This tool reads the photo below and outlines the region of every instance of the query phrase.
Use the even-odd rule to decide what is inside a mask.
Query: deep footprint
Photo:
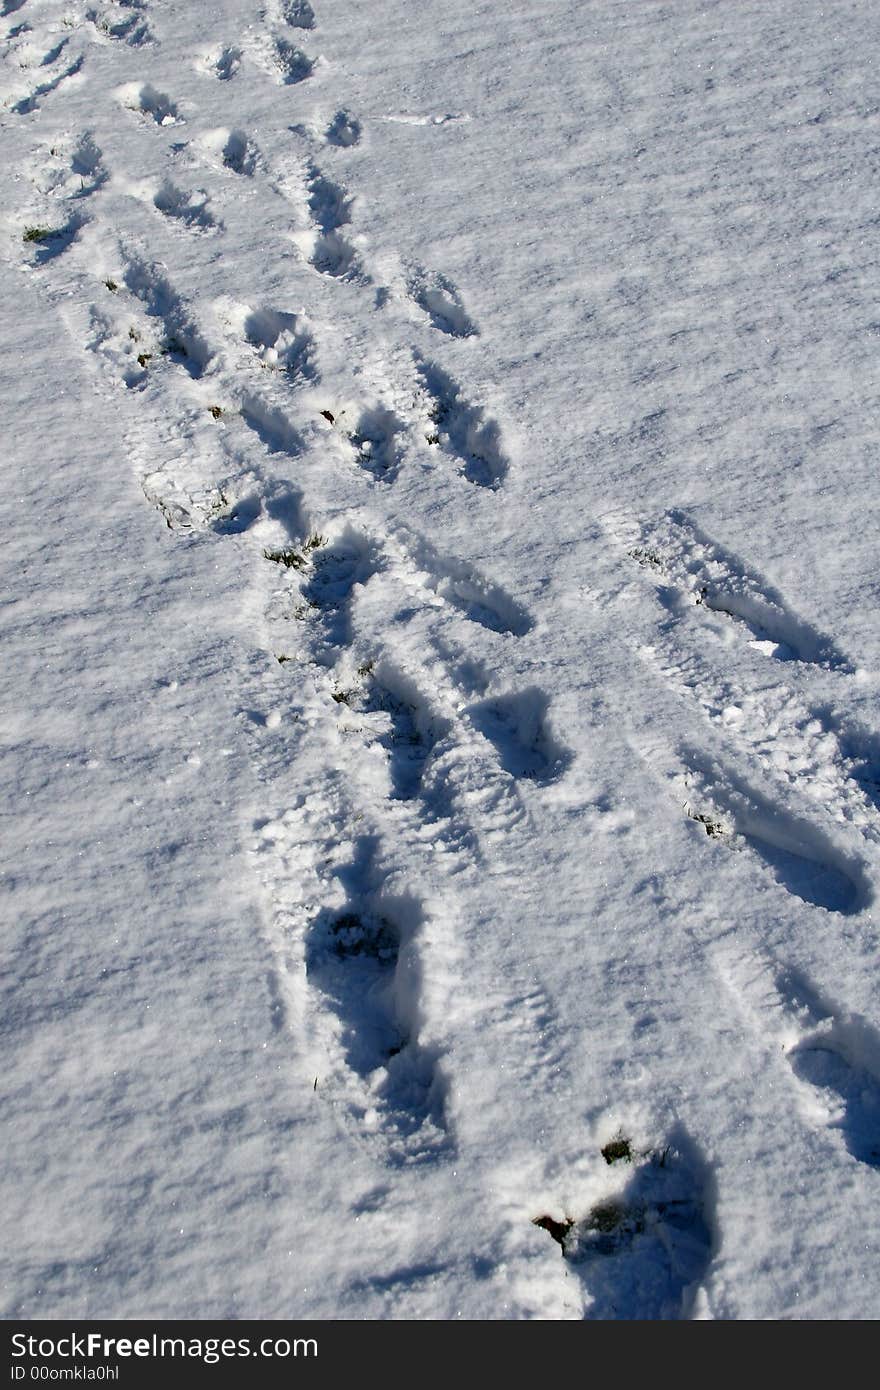
[[[858,1161],[873,1167],[880,1167],[880,1082],[872,1072],[854,1060],[854,1054],[839,1030],[833,1028],[830,1032],[817,1034],[801,1041],[787,1056],[795,1075],[817,1089],[830,1091],[838,1097],[843,1109],[840,1117],[830,1122],[830,1127],[840,1129],[848,1151]],[[876,1052],[880,1053],[875,1037],[872,1043]]]
[[[314,269],[320,273],[338,279],[344,279],[358,272],[359,264],[354,247],[336,231],[316,235],[312,244],[309,259]]]
[[[771,872],[778,883],[807,903],[843,914],[853,913],[860,908],[860,896],[856,886],[844,873],[830,864],[823,863],[769,842],[757,834],[745,834],[743,838]]]
[[[687,1135],[680,1129],[670,1139],[670,1144],[636,1165],[629,1182],[619,1195],[595,1205],[584,1219],[537,1217],[533,1220],[561,1245],[563,1256],[582,1281],[591,1300],[585,1317],[592,1319],[674,1320],[690,1318],[698,1290],[712,1258],[713,1240],[701,1157]]]
[[[300,591],[305,602],[319,617],[324,641],[330,648],[338,649],[349,645],[353,639],[350,605],[352,590],[356,584],[365,584],[378,568],[377,562],[371,558],[369,543],[364,538],[349,530],[331,543],[314,549],[312,555],[310,576]]]
[[[736,555],[705,534],[685,511],[674,508],[652,523],[641,524],[628,535],[629,555],[640,565],[672,580],[676,587],[671,596],[676,601],[686,600],[710,611],[726,615],[745,629],[755,646],[771,657],[784,662],[795,660],[851,673],[852,665],[829,637],[794,613],[777,590]]]
[[[429,317],[433,326],[448,336],[459,337],[469,337],[477,334],[476,326],[464,309],[460,293],[450,280],[438,273],[431,274],[419,266],[413,271],[408,284],[409,293],[414,301]]]
[[[278,39],[275,44],[275,62],[281,81],[285,85],[295,85],[305,80],[311,76],[314,66],[314,60],[310,59],[301,49],[283,39]]]
[[[160,91],[149,84],[139,85],[134,83],[117,90],[117,96],[123,106],[153,120],[158,126],[169,126],[183,122],[176,106],[167,94]]]
[[[315,27],[315,14],[309,0],[281,0],[281,14],[283,19],[289,26],[309,30]]]
[[[418,795],[431,752],[444,731],[441,721],[431,718],[425,705],[416,694],[400,689],[394,690],[390,681],[386,684],[375,676],[369,667],[361,670],[363,685],[355,690],[338,692],[334,698],[359,713],[385,716],[380,722],[379,741],[388,752],[388,764],[392,785],[392,794],[395,799],[410,800]]]
[[[259,156],[256,147],[244,131],[232,129],[222,151],[222,162],[225,167],[242,176],[251,177],[256,171],[259,166]]]
[[[307,183],[309,194],[309,208],[315,223],[322,233],[330,233],[351,222],[351,200],[344,189],[327,178],[317,166],[311,166]]]
[[[755,854],[783,888],[806,903],[845,915],[857,913],[872,900],[872,890],[862,864],[837,847],[820,829],[753,791],[739,778],[728,771],[728,785],[709,784],[705,777],[696,772],[691,774],[697,786],[697,800],[684,802],[684,809],[689,818],[702,826],[708,837],[737,847],[737,840],[731,841],[731,834]],[[689,758],[695,767],[699,755],[694,753]]]
[[[407,1037],[396,1018],[394,983],[401,947],[401,931],[388,916],[353,902],[340,911],[322,911],[311,924],[306,945],[307,979],[320,990],[343,1025],[342,1044],[346,1066],[363,1079],[371,1079],[371,1092],[380,1105],[386,1133],[410,1141],[406,1157],[411,1161],[445,1143],[442,1089],[436,1076],[436,1058]]]
[[[501,634],[521,636],[532,629],[532,621],[526,610],[503,589],[485,578],[475,567],[464,561],[441,553],[421,535],[410,533],[400,538],[411,560],[423,571],[423,581],[428,589],[436,593],[468,619],[491,631]]]
[[[354,426],[348,424],[348,411],[343,411],[335,418],[331,412],[322,412],[327,420],[344,435],[354,450],[357,463],[377,480],[386,483],[393,482],[399,470],[400,460],[398,452],[397,439],[403,428],[403,424],[395,414],[382,405],[361,408]]]
[[[439,448],[455,460],[463,477],[470,483],[493,490],[500,487],[508,471],[509,463],[501,448],[499,427],[494,420],[485,418],[482,408],[471,405],[464,400],[460,388],[451,377],[435,364],[415,354],[415,363],[417,371],[429,400],[429,427],[424,434],[428,444]]]
[[[190,313],[159,268],[133,257],[128,260],[124,275],[125,286],[143,303],[147,314],[160,320],[164,329],[163,348],[165,354],[182,363],[191,376],[197,378],[202,375],[211,359],[211,352],[201,334],[193,324]]]
[[[546,720],[550,702],[545,693],[535,686],[518,693],[495,697],[470,707],[467,712],[473,724],[495,747],[502,766],[511,776],[546,783],[558,777],[570,763],[570,754],[547,731]]]
[[[299,316],[270,309],[254,309],[246,316],[243,327],[247,340],[256,350],[264,367],[285,372],[292,377],[313,380],[316,376],[314,339]]]
[[[64,225],[54,228],[27,228],[23,234],[25,243],[29,246],[33,246],[33,262],[38,265],[44,265],[56,259],[70,247],[77,237],[86,220],[83,216],[72,216]]]
[[[208,209],[209,196],[204,189],[194,193],[188,193],[178,188],[169,180],[165,180],[153,199],[153,203],[157,210],[165,216],[179,222],[188,229],[198,232],[210,232],[218,230],[219,224]]]
[[[347,111],[340,110],[334,116],[325,133],[325,138],[328,144],[342,148],[354,146],[360,142],[362,130],[361,123]]]
[[[69,67],[56,77],[36,87],[27,97],[23,98],[13,105],[11,109],[17,114],[22,115],[29,114],[39,108],[40,99],[53,93],[65,82],[79,73],[84,63],[84,58],[81,54]]]

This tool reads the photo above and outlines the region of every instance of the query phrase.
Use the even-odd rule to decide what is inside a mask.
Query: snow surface
[[[169,0],[5,0],[2,6],[3,689],[4,1309],[5,1317],[800,1318],[876,1316],[880,1289],[880,1011],[874,902],[880,875],[880,626],[877,622],[877,178],[880,171],[880,43],[867,0],[618,0],[181,2]]]

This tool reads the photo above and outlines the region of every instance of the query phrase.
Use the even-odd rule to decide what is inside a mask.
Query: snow
[[[875,619],[878,55],[867,6],[672,0],[445,4],[26,0],[1,7],[3,420],[4,1166],[4,1317],[482,1319],[874,1317],[879,1289],[880,1023],[875,900],[880,864],[880,630]]]

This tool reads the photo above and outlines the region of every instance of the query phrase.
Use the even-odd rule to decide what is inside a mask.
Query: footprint
[[[310,164],[306,178],[306,191],[311,227],[290,233],[291,238],[314,269],[322,274],[341,279],[356,276],[367,281],[354,247],[339,231],[350,223],[352,200],[343,188],[327,178],[317,166]]]
[[[509,463],[501,448],[499,427],[493,419],[486,419],[482,408],[470,405],[463,399],[460,388],[453,379],[434,363],[414,354],[416,368],[429,402],[428,413],[429,421],[425,433],[426,441],[457,461],[461,475],[471,484],[496,490],[501,486],[509,468]]]
[[[308,206],[316,228],[325,234],[334,232],[351,222],[351,199],[343,188],[327,178],[317,166],[311,165],[307,176]]]
[[[317,369],[315,363],[316,345],[303,316],[264,308],[248,310],[242,324],[242,331],[247,341],[256,351],[262,364],[266,369],[286,372],[290,377],[306,380],[317,380]]]
[[[849,1154],[858,1161],[873,1167],[880,1167],[880,1078],[861,1060],[868,1051],[876,1061],[880,1056],[880,1041],[866,1025],[854,1022],[840,1023],[829,1019],[829,1028],[817,1030],[800,1041],[787,1055],[794,1074],[815,1089],[828,1095],[829,1127],[840,1129]]]
[[[80,180],[80,186],[73,196],[88,196],[98,190],[107,182],[109,175],[104,165],[102,152],[91,134],[87,132],[79,138],[72,154],[70,165],[72,175]]]
[[[347,1026],[343,1039],[347,1065],[363,1077],[385,1065],[401,1046],[401,1034],[393,1019],[389,996],[392,977],[399,959],[400,933],[395,924],[386,917],[358,905],[347,905],[342,911],[324,911],[314,920],[308,933],[306,963],[309,980],[330,999]]]
[[[468,337],[476,335],[478,330],[464,309],[460,293],[450,280],[438,273],[430,273],[422,267],[415,267],[409,276],[408,291],[413,300],[430,318],[433,326],[445,334],[456,337]]]
[[[496,697],[470,706],[467,711],[470,721],[496,749],[502,766],[513,778],[549,783],[559,777],[571,762],[571,755],[550,733],[546,724],[550,703],[549,698],[536,686],[518,693]]]
[[[195,142],[211,163],[230,170],[237,174],[248,177],[252,177],[263,164],[257,147],[244,130],[220,128],[202,134]]]
[[[261,164],[258,149],[243,130],[231,130],[222,151],[222,160],[224,167],[231,169],[237,174],[249,177],[253,176]]]
[[[871,1167],[880,1167],[880,1035],[862,1017],[838,1013],[799,971],[785,966],[757,951],[740,956],[729,950],[718,954],[719,974],[760,1040],[778,1056],[779,1048],[800,1084],[805,1121],[813,1125],[818,1121],[833,1130],[839,1130],[850,1156]]]
[[[853,667],[833,641],[791,610],[777,590],[731,552],[706,536],[684,510],[672,509],[656,521],[639,523],[627,518],[610,521],[610,527],[627,546],[630,556],[645,569],[655,572],[660,582],[669,581],[676,587],[665,599],[668,608],[683,600],[703,607],[704,611],[723,614],[737,622],[751,637],[751,646],[782,662],[796,660],[850,673]]]
[[[337,650],[351,644],[354,636],[351,615],[351,596],[355,585],[365,585],[380,567],[369,539],[349,527],[333,540],[312,548],[300,589],[301,596],[308,608],[320,621],[323,644]]]
[[[128,83],[116,89],[115,94],[117,101],[125,108],[136,112],[164,127],[184,123],[177,108],[168,95],[158,90],[150,84]]]
[[[236,75],[241,67],[242,57],[242,50],[234,45],[209,50],[198,57],[195,63],[197,70],[213,76],[220,81],[228,81]]]
[[[723,784],[697,769],[700,755],[693,750],[689,756],[693,769],[684,780],[688,790],[684,810],[702,833],[736,849],[746,849],[755,855],[787,892],[814,906],[845,915],[857,913],[872,902],[873,894],[862,862],[839,847],[817,827],[753,791],[744,781],[727,771]]]
[[[714,1243],[705,1163],[684,1129],[678,1126],[665,1145],[645,1156],[631,1159],[631,1176],[622,1191],[594,1205],[586,1217],[539,1215],[533,1221],[559,1244],[564,1258],[582,1282],[589,1299],[586,1315],[588,1319],[650,1320],[688,1319],[711,1262]]]
[[[338,703],[369,719],[362,728],[386,749],[393,799],[412,800],[419,794],[432,749],[448,730],[446,721],[434,715],[411,681],[385,665],[377,672],[369,664],[358,672],[359,682],[353,689],[340,689],[334,697]]]
[[[315,13],[308,0],[281,0],[280,7],[281,20],[291,27],[309,30],[315,27]]]
[[[401,1159],[412,1162],[448,1147],[444,1115],[445,1095],[434,1052],[419,1045],[404,1015],[416,1013],[417,1001],[405,1002],[411,989],[413,945],[418,919],[411,907],[405,929],[392,915],[392,906],[355,898],[337,910],[323,909],[311,923],[306,938],[306,968],[308,983],[319,991],[342,1025],[340,1038],[346,1067],[369,1086],[365,1098],[369,1111],[377,1112],[385,1138],[402,1145]],[[352,865],[351,877],[357,878],[357,867]]]
[[[354,429],[346,434],[356,453],[358,463],[376,479],[385,482],[392,482],[396,476],[399,468],[399,460],[395,438],[403,428],[402,423],[391,411],[380,405],[362,409]]]
[[[23,240],[30,253],[30,259],[33,264],[40,266],[53,261],[69,249],[88,220],[83,214],[74,214],[62,225],[57,227],[33,226],[26,227],[23,232]]]
[[[362,135],[362,129],[360,121],[345,110],[339,110],[334,116],[325,133],[325,138],[328,144],[339,147],[351,147],[359,143]]]
[[[111,373],[129,389],[139,389],[146,383],[149,359],[154,355],[147,351],[139,340],[139,334],[130,324],[127,330],[97,306],[92,304],[89,313],[89,321],[84,347],[103,358]],[[148,500],[155,501],[151,495]]]
[[[165,216],[198,233],[213,233],[222,229],[222,224],[208,211],[209,194],[203,189],[192,192],[185,192],[173,184],[169,179],[165,179],[153,198],[153,203],[157,210]]]
[[[158,267],[147,263],[134,256],[124,255],[125,268],[123,277],[126,287],[141,301],[148,315],[160,321],[162,350],[167,355],[182,363],[193,378],[201,377],[211,361],[212,353],[193,321],[191,313]]]
[[[394,482],[400,463],[396,439],[403,429],[403,423],[392,411],[381,405],[369,407],[345,407],[335,414],[328,410],[321,412],[324,417],[353,447],[357,463],[377,480],[387,483]]]
[[[875,809],[880,811],[880,736],[862,726],[854,725],[834,711],[824,708],[812,711],[822,728],[835,736],[838,742],[840,754],[846,765],[847,773]]]
[[[312,233],[309,239],[308,260],[315,270],[322,274],[339,279],[348,278],[360,273],[359,261],[354,247],[336,231],[323,234]]]
[[[152,33],[146,20],[142,15],[146,6],[136,0],[127,0],[126,8],[135,11],[127,17],[113,20],[106,12],[92,10],[87,12],[86,19],[92,23],[99,33],[115,40],[121,40],[133,47],[140,47],[152,40]]]
[[[54,77],[36,86],[27,96],[22,98],[12,106],[12,110],[15,114],[22,115],[30,114],[39,108],[41,99],[55,92],[61,85],[79,74],[84,64],[84,55],[79,55],[67,68]]]
[[[277,39],[274,44],[274,65],[279,75],[279,81],[284,85],[298,84],[311,76],[316,62],[309,58],[301,49],[284,39]]]
[[[39,47],[35,43],[26,42],[16,47],[15,52],[15,59],[20,68],[47,67],[54,65],[68,46],[70,40],[65,38],[60,41],[51,49],[41,52]]]
[[[270,452],[285,453],[294,456],[299,455],[303,449],[303,438],[283,410],[270,405],[254,393],[247,393],[242,400],[240,412],[243,421],[259,438]]]
[[[665,516],[660,523],[635,525],[626,518],[605,522],[633,560],[655,579],[658,599],[670,618],[658,625],[656,640],[640,648],[640,654],[677,694],[696,703],[709,725],[748,750],[770,779],[786,778],[798,795],[805,794],[824,808],[835,820],[857,826],[866,839],[880,838],[876,814],[878,799],[871,769],[877,740],[852,726],[844,714],[801,693],[813,673],[805,669],[794,683],[791,670],[775,674],[768,664],[799,662],[845,672],[846,660],[827,638],[792,615],[779,595],[742,565],[735,575],[733,559],[721,555],[712,542],[696,540],[677,512]],[[739,589],[735,601],[729,597],[739,583],[747,594],[749,618],[732,615],[735,607],[743,611]]]
[[[441,554],[422,536],[409,532],[399,535],[400,543],[411,562],[418,566],[424,585],[461,612],[469,620],[500,634],[523,636],[532,628],[532,621],[527,611],[499,586],[490,582],[474,567],[463,561]]]

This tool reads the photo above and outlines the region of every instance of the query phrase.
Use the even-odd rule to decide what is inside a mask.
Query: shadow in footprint
[[[240,49],[234,46],[222,49],[213,61],[212,69],[218,79],[222,81],[229,81],[235,76],[241,66],[242,54]]]
[[[151,40],[152,35],[147,22],[136,13],[112,23],[106,16],[99,18],[95,16],[93,20],[103,33],[116,40],[124,40],[129,46],[140,47]],[[138,9],[143,8],[137,4],[130,8]]]
[[[289,26],[309,30],[315,27],[315,14],[309,0],[282,0],[281,11],[283,19]]]
[[[311,252],[310,261],[315,270],[332,278],[343,279],[354,273],[359,268],[355,249],[335,230],[319,235],[315,240]]]
[[[465,561],[440,553],[424,536],[409,531],[402,538],[413,559],[423,572],[425,585],[470,620],[496,633],[522,636],[532,628],[532,620],[527,611],[502,588],[485,578],[475,567]]]
[[[409,291],[413,299],[428,316],[433,326],[448,336],[459,337],[469,337],[477,334],[477,329],[465,310],[459,292],[452,282],[438,272],[432,275],[419,267],[410,277]]]
[[[247,177],[253,176],[259,163],[256,147],[243,130],[232,130],[222,150],[222,160],[225,167],[240,175]]]
[[[196,193],[188,193],[176,187],[171,181],[166,179],[153,198],[153,203],[157,210],[164,215],[178,221],[191,230],[206,232],[216,230],[219,224],[208,209],[209,195],[205,190],[200,190]]]
[[[81,54],[71,65],[60,74],[51,80],[36,87],[28,97],[22,99],[11,107],[12,111],[20,115],[29,114],[38,108],[40,99],[54,92],[62,83],[78,74],[84,65],[84,58]]]
[[[511,776],[546,783],[558,777],[570,763],[570,753],[552,737],[547,729],[546,720],[550,702],[546,694],[537,687],[531,687],[519,693],[495,697],[469,707],[468,714],[473,724],[495,747],[502,766]]]
[[[291,540],[308,533],[308,529],[302,506],[302,494],[285,484],[280,484],[264,498],[263,504],[267,515],[282,526]]]
[[[67,251],[78,235],[87,220],[82,216],[69,218],[64,226],[54,229],[37,229],[37,233],[32,235],[26,234],[26,239],[34,243],[34,262],[39,265],[44,265],[54,260]]]
[[[858,726],[849,726],[831,709],[824,707],[813,710],[814,717],[820,720],[824,728],[833,732],[838,740],[841,753],[852,764],[850,775],[876,809],[880,811],[880,736],[868,729]]]
[[[100,189],[107,181],[109,176],[104,166],[102,152],[89,133],[80,138],[71,159],[71,172],[80,178],[81,185],[74,195],[76,197],[86,197]]]
[[[378,564],[371,556],[368,541],[349,529],[333,542],[315,551],[312,558],[312,574],[301,590],[303,598],[319,614],[325,640],[330,647],[337,649],[350,644],[353,638],[350,599],[355,584],[365,584],[378,568]]]
[[[359,143],[361,136],[361,124],[357,119],[344,110],[340,110],[336,113],[326,131],[325,136],[328,143],[337,147],[350,147]]]
[[[177,107],[167,94],[147,83],[138,88],[136,85],[122,89],[123,103],[131,109],[137,110],[154,121],[157,125],[164,126],[176,124],[181,120]]]
[[[809,904],[846,915],[858,911],[861,905],[861,896],[854,882],[841,871],[829,864],[805,857],[768,841],[756,834],[744,833],[744,840],[770,870],[776,880],[790,892]]]
[[[355,449],[358,464],[379,481],[387,483],[393,482],[399,470],[399,459],[396,439],[403,429],[402,421],[391,411],[381,406],[364,408],[360,413],[355,428],[351,430],[346,429],[341,415],[337,422]]]
[[[447,1145],[444,1117],[445,1096],[434,1052],[412,1040],[400,1018],[397,983],[400,956],[421,918],[415,904],[403,903],[400,923],[389,915],[390,909],[359,896],[355,889],[349,902],[341,910],[321,910],[310,925],[306,942],[306,968],[309,982],[319,989],[342,1024],[341,1041],[346,1065],[358,1076],[369,1081],[371,1093],[381,1113],[386,1136],[406,1142],[400,1161],[414,1161]],[[371,877],[376,839],[367,835],[357,844],[354,863],[339,874],[340,880],[353,885]]]
[[[302,452],[303,445],[302,437],[284,412],[278,408],[272,407],[255,395],[249,394],[243,398],[240,409],[242,420],[254,432],[269,451],[297,455]]]
[[[310,59],[301,49],[283,39],[278,39],[275,44],[276,63],[283,85],[294,85],[310,77],[314,68],[314,60]]]
[[[211,521],[211,529],[216,533],[222,535],[237,535],[248,531],[262,513],[262,505],[259,496],[255,494],[250,494],[233,502]]]
[[[344,189],[330,180],[315,166],[311,166],[308,179],[309,199],[309,208],[315,223],[322,233],[328,234],[351,222],[351,201]]]
[[[384,916],[353,903],[338,911],[322,910],[314,920],[308,932],[306,966],[309,979],[321,989],[344,1024],[343,1044],[346,1064],[362,1077],[370,1075],[377,1067],[384,1066],[400,1048],[403,1040],[393,1018],[391,987],[400,949],[400,935],[396,925]]]
[[[675,507],[666,514],[680,553],[680,562],[689,578],[691,591],[705,608],[740,621],[769,655],[783,662],[796,660],[852,674],[853,665],[833,640],[791,610],[779,591],[735,554],[711,539],[684,510]]]
[[[414,354],[416,368],[430,402],[428,413],[431,424],[425,436],[428,443],[439,447],[458,462],[461,473],[470,483],[495,490],[500,487],[508,471],[509,463],[501,448],[499,428],[496,421],[486,418],[482,408],[471,405],[464,399],[457,383],[436,364]]]
[[[852,1023],[834,1025],[830,1031],[816,1034],[801,1041],[787,1056],[796,1076],[818,1089],[829,1091],[839,1098],[843,1110],[829,1127],[840,1129],[848,1151],[858,1161],[873,1167],[880,1167],[880,1081],[861,1061],[862,1046],[870,1045],[874,1055],[880,1055],[880,1041],[873,1035],[866,1037],[867,1027]]]
[[[385,670],[379,680],[370,668],[363,668],[361,674],[365,683],[361,689],[338,693],[336,699],[359,713],[385,716],[379,722],[378,739],[389,755],[388,765],[392,784],[392,796],[396,799],[411,800],[420,792],[427,763],[433,749],[448,727],[444,721],[432,715],[416,690],[408,681]]]
[[[704,1161],[688,1135],[679,1127],[670,1137],[668,1146],[638,1165],[620,1195],[595,1205],[584,1220],[558,1222],[549,1217],[534,1218],[562,1247],[563,1256],[584,1284],[591,1301],[585,1316],[589,1319],[638,1320],[676,1320],[690,1317],[699,1288],[712,1258],[713,1238],[708,1210],[708,1181]]]
[[[133,257],[128,260],[124,276],[126,287],[141,300],[148,315],[161,319],[165,333],[162,350],[165,355],[170,355],[182,365],[193,378],[201,377],[211,358],[211,352],[201,334],[194,325],[189,311],[158,267]]]
[[[784,889],[806,903],[845,915],[856,914],[873,901],[873,889],[862,862],[830,838],[822,829],[756,791],[729,767],[724,769],[722,782],[717,778],[721,768],[700,769],[703,755],[698,749],[684,745],[681,754],[691,770],[688,785],[694,785],[709,798],[705,804],[685,802],[684,808],[690,819],[701,824],[706,833],[735,849],[745,847],[752,851]],[[738,839],[730,839],[731,828]]]
[[[306,379],[314,379],[316,372],[314,361],[315,345],[313,337],[304,327],[300,318],[295,314],[276,311],[269,309],[255,309],[250,312],[244,322],[244,332],[248,342],[257,350],[265,366],[279,368],[294,376]]]

